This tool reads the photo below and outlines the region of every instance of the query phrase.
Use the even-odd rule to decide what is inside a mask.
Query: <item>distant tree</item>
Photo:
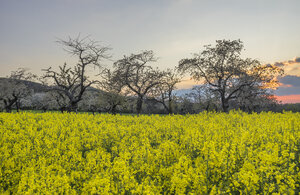
[[[99,84],[99,88],[103,91],[101,93],[101,97],[102,101],[105,105],[104,107],[107,112],[114,114],[116,114],[117,110],[117,108],[125,103],[126,99],[125,95],[127,94],[122,93],[123,83],[119,81],[119,79],[117,75],[116,76],[117,72],[112,72],[111,70],[107,69],[106,69],[101,76],[102,78]]]
[[[22,101],[22,105],[29,109],[37,110],[41,110],[44,112],[45,112],[50,109],[55,109],[56,107],[56,103],[52,96],[49,94],[52,92],[36,92],[38,93],[33,93],[31,96],[27,97]]]
[[[292,103],[294,104],[288,103],[290,104],[281,104],[276,106],[275,111],[279,112],[288,111],[296,112],[300,112],[300,103]]]
[[[207,110],[205,111],[213,110],[217,110],[218,108],[219,101],[218,94],[217,94],[210,90],[209,86],[204,84],[203,85],[199,85],[193,86],[193,87],[190,93],[186,94],[192,99],[193,102],[197,104],[200,110],[198,111]]]
[[[176,103],[177,105],[177,112],[181,114],[192,114],[197,113],[197,108],[196,110],[195,104],[191,98],[188,94],[184,94],[186,95],[183,95],[179,97],[178,98]]]
[[[99,110],[100,106],[99,98],[100,96],[100,92],[98,90],[94,89],[92,90],[87,90],[83,96],[83,100],[79,102],[79,106],[80,110],[91,112],[94,114]]]
[[[97,80],[90,80],[87,74],[87,69],[89,66],[93,66],[96,68],[102,68],[101,60],[111,58],[107,53],[110,48],[101,46],[96,42],[87,38],[81,39],[78,35],[78,37],[74,39],[70,38],[66,41],[62,40],[57,41],[59,42],[69,54],[74,55],[78,57],[78,63],[72,67],[68,67],[66,63],[62,66],[59,66],[59,71],[54,71],[51,67],[47,69],[44,69],[45,73],[44,78],[49,78],[53,80],[52,86],[52,90],[57,91],[60,96],[67,98],[68,102],[67,108],[68,112],[76,111],[78,107],[78,102],[80,102],[87,88],[98,82]]]
[[[149,94],[150,98],[163,105],[164,109],[170,114],[172,114],[174,109],[173,108],[173,103],[174,95],[173,93],[176,88],[176,85],[181,82],[182,77],[173,70],[169,69],[165,70],[167,71],[163,71],[160,79],[160,83],[151,89]]]
[[[239,40],[216,40],[216,46],[206,45],[204,50],[199,54],[194,54],[194,57],[189,59],[182,59],[179,63],[178,70],[184,73],[189,72],[194,79],[199,81],[203,78],[205,83],[209,86],[211,91],[218,93],[223,111],[227,112],[229,108],[229,103],[230,101],[239,97],[240,91],[248,87],[255,89],[269,87],[275,87],[277,83],[276,76],[284,72],[281,68],[269,65],[262,65],[258,60],[254,60],[249,58],[243,59],[240,57],[243,47],[243,43]]]
[[[259,88],[256,86],[249,86],[244,88],[244,89],[239,91],[237,98],[231,103],[235,105],[233,107],[240,109],[246,112],[253,112],[251,111],[259,112],[265,110],[270,110],[272,106],[273,107],[277,105],[278,103],[276,99],[272,93],[272,91],[266,88]]]
[[[12,70],[11,75],[4,79],[0,83],[0,100],[3,102],[5,111],[7,112],[11,112],[12,111],[12,107],[15,106],[17,110],[19,112],[21,99],[22,99],[32,94],[33,90],[27,85],[26,86],[26,81],[30,81],[35,79],[36,77],[37,76],[31,73],[27,71],[29,70],[22,68],[17,69],[19,70],[13,71]]]
[[[153,51],[145,51],[138,54],[132,54],[129,56],[125,56],[121,59],[114,63],[114,75],[115,79],[114,80],[120,83],[124,90],[128,90],[128,92],[132,94],[137,96],[136,108],[137,114],[140,114],[141,112],[144,99],[152,88],[159,84],[162,73],[158,69],[154,69],[148,64],[156,61],[154,56]]]

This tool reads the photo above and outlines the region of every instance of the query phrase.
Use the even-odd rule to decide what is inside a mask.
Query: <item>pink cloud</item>
[[[294,87],[290,84],[287,84],[279,83],[279,87],[287,88],[290,87]]]
[[[300,94],[296,95],[291,95],[279,96],[275,96],[278,101],[282,101],[280,102],[284,104],[287,103],[300,103]]]

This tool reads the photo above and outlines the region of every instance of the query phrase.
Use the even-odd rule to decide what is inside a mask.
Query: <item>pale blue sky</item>
[[[156,64],[160,67],[164,68],[176,66],[179,60],[201,50],[205,44],[214,44],[216,39],[240,39],[244,42],[245,48],[244,56],[258,59],[265,63],[273,63],[277,61],[287,61],[300,55],[300,0],[251,0],[247,1],[239,0],[147,0],[24,0],[0,0],[0,65],[1,71],[0,76],[8,75],[10,71],[14,70],[18,67],[28,67],[34,72],[40,74],[42,69],[50,66],[54,67],[73,60],[55,43],[56,37],[64,39],[69,36],[88,35],[104,44],[112,47],[113,60],[117,60],[124,55],[145,50],[154,50],[159,60]]]

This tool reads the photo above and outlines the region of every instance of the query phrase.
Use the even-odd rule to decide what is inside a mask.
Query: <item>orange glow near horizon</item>
[[[189,89],[196,85],[203,84],[203,82],[198,82],[194,80],[187,77],[185,77],[181,82],[176,85],[177,87],[177,89]]]
[[[280,102],[284,104],[289,103],[300,103],[300,94],[295,94],[297,95],[291,95],[279,96],[275,96],[278,101],[282,101]]]

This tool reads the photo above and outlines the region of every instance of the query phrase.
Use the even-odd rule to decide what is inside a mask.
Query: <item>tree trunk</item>
[[[44,107],[42,109],[44,113],[48,110],[46,109],[48,108]]]
[[[3,100],[5,107],[6,112],[11,113],[13,104],[16,104],[14,103],[18,100],[14,98],[14,99]]]
[[[141,113],[143,101],[143,96],[138,96],[136,110],[138,115]]]
[[[111,113],[114,115],[116,115],[116,109],[117,105],[113,105],[111,108]]]
[[[60,107],[61,114],[62,113],[63,113],[65,109],[65,107]]]
[[[223,112],[226,112],[227,114],[229,107],[229,105],[227,100],[223,100],[225,101],[222,100],[222,105]]]
[[[77,111],[78,107],[77,102],[71,102],[67,109],[68,113],[72,112],[73,111],[77,113]]]
[[[210,103],[211,102],[208,102],[206,108],[204,109],[208,112],[209,111]]]
[[[16,107],[18,113],[20,109],[20,101],[17,100],[16,103]]]
[[[170,113],[169,107],[167,106],[165,102],[160,102],[163,106],[167,113]]]
[[[229,102],[227,98],[226,99],[224,93],[222,93],[221,96],[221,100],[222,108],[223,112],[226,112],[227,114],[229,107]]]
[[[169,114],[173,114],[173,108],[172,99],[169,99],[168,104],[169,104],[168,109]]]
[[[11,113],[12,110],[10,105],[6,105],[8,106],[5,106],[5,109],[7,113]]]

